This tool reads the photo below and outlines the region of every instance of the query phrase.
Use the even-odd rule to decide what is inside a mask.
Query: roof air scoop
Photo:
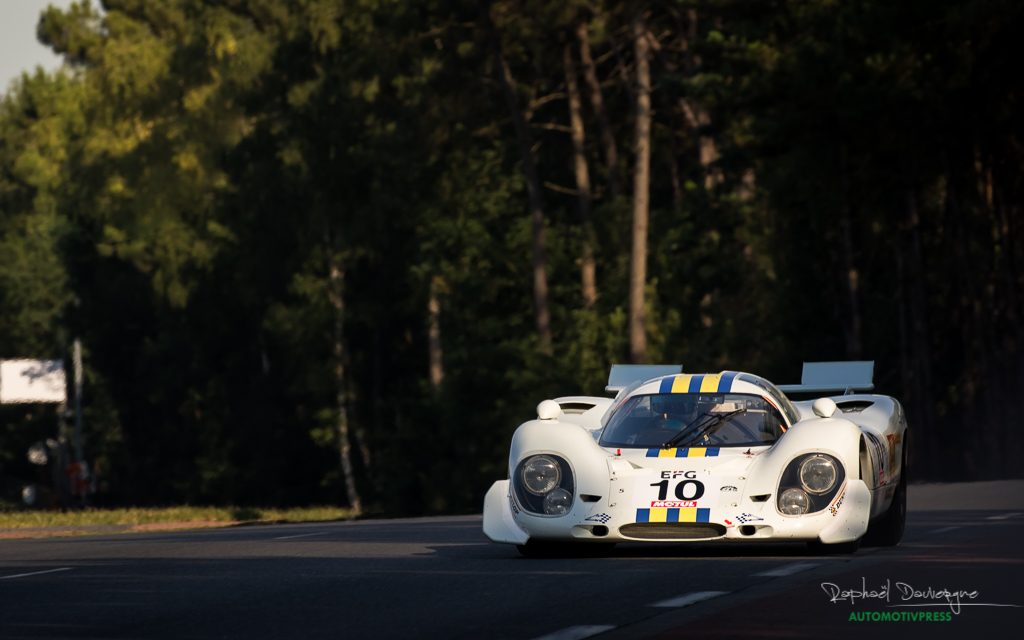
[[[607,385],[605,391],[611,393],[617,393],[628,386],[636,382],[644,381],[663,376],[682,373],[683,368],[682,364],[614,364],[611,368]]]

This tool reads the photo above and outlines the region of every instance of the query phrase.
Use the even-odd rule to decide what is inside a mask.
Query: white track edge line
[[[991,516],[987,517],[986,520],[995,521],[1007,520],[1022,515],[1018,512],[1013,512],[1013,513]]]
[[[291,539],[308,537],[327,534],[329,532],[315,532],[313,533],[299,534],[293,535],[283,536],[272,538],[275,540],[284,540]]]
[[[785,565],[778,568],[753,574],[754,576],[771,577],[782,577],[791,575],[819,566],[821,563],[794,563],[796,564]]]
[[[565,628],[546,635],[535,638],[534,640],[581,640],[614,629],[615,625],[578,625]]]
[[[40,575],[53,573],[67,571],[73,569],[70,567],[62,567],[64,568],[59,568],[47,570],[2,576],[0,576],[0,580],[5,580]]]
[[[726,591],[702,591],[687,594],[678,597],[660,601],[648,606],[667,608],[676,608],[688,606],[693,604],[731,593]]]

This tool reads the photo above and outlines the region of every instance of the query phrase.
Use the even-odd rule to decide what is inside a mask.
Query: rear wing
[[[822,393],[837,392],[847,395],[857,391],[869,391],[874,389],[873,380],[874,361],[839,361],[835,362],[804,362],[800,384],[784,385],[777,385],[782,392],[812,393]]]
[[[610,370],[606,392],[617,393],[635,382],[643,381],[662,376],[682,373],[683,366],[679,364],[613,364]]]

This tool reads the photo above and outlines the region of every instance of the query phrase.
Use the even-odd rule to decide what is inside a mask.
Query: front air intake
[[[727,529],[722,525],[714,523],[631,523],[618,528],[623,537],[639,540],[697,540],[718,538],[724,536]]]

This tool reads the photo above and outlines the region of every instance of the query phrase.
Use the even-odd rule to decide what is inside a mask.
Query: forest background
[[[107,0],[43,12],[37,35],[66,60],[63,70],[23,75],[0,101],[0,357],[65,358],[76,338],[83,344],[85,457],[95,475],[98,505],[331,503],[391,514],[475,512],[489,483],[506,475],[509,436],[543,398],[574,393],[601,394],[610,363],[681,362],[688,371],[748,370],[782,383],[798,381],[803,360],[868,359],[876,361],[876,389],[902,399],[912,428],[911,480],[964,480],[1021,476],[1024,445],[1018,401],[1024,396],[1024,167],[1022,3],[1008,0],[764,0],[666,0],[661,2],[401,0]],[[0,499],[10,504],[42,472],[25,458],[29,446],[68,429],[54,408],[29,404],[0,409]]]

